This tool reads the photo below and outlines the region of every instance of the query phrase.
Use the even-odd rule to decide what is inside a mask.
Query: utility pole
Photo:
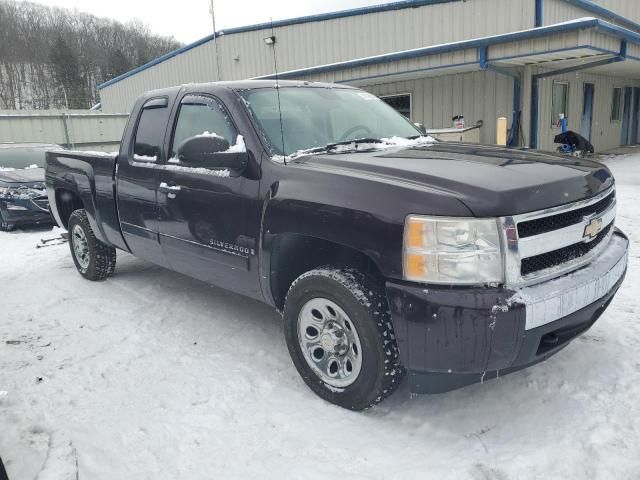
[[[215,22],[214,4],[214,0],[210,0],[210,6],[209,11],[212,19],[213,37],[214,49],[216,61],[217,77],[217,81],[221,81],[221,76],[219,56],[218,47],[217,36]]]

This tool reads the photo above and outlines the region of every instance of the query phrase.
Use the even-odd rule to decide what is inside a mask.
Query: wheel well
[[[83,202],[77,194],[69,190],[63,189],[57,189],[55,194],[56,204],[59,216],[64,228],[67,229],[68,227],[69,218],[73,212],[73,211],[84,208]]]
[[[331,265],[356,268],[377,280],[383,281],[383,275],[373,260],[365,254],[354,249],[346,246],[318,238],[295,234],[283,234],[276,237],[271,250],[270,280],[272,293],[276,307],[281,310],[284,306],[286,295],[293,281],[305,272],[324,265]]]

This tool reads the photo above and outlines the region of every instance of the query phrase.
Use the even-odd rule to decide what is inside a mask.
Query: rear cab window
[[[134,139],[134,146],[133,157],[134,161],[153,162],[158,161],[169,116],[168,100],[166,98],[150,99],[145,104],[140,115]]]

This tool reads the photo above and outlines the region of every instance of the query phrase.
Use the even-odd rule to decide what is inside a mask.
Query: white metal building
[[[280,78],[336,82],[358,86],[380,96],[407,115],[430,128],[450,127],[453,115],[464,115],[467,125],[483,120],[481,142],[495,144],[497,117],[508,117],[511,144],[553,150],[559,112],[566,114],[570,128],[588,137],[599,151],[637,142],[640,119],[640,2],[628,0],[478,0],[407,0],[393,3],[225,30],[168,54],[99,86],[104,112],[130,111],[136,97],[143,91],[185,83],[254,78],[275,78],[274,52]]]

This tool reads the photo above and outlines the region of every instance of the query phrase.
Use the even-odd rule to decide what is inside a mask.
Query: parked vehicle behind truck
[[[323,399],[350,409],[362,410],[389,396],[407,373],[412,392],[442,392],[513,371],[549,358],[594,324],[612,299],[626,272],[628,240],[614,225],[616,203],[614,179],[605,165],[531,151],[439,142],[424,136],[406,119],[372,95],[352,87],[303,82],[245,81],[184,86],[149,92],[136,101],[117,156],[58,151],[47,153],[46,182],[52,210],[58,224],[69,230],[72,257],[80,273],[89,280],[103,280],[114,272],[118,248],[175,271],[268,303],[283,313],[285,337],[294,364],[307,385]]]
[[[29,226],[45,224],[52,224],[53,220],[49,213],[49,204],[44,183],[44,168],[46,151],[61,148],[56,145],[47,144],[17,143],[1,143],[0,148],[0,231],[11,231],[20,226]]]

